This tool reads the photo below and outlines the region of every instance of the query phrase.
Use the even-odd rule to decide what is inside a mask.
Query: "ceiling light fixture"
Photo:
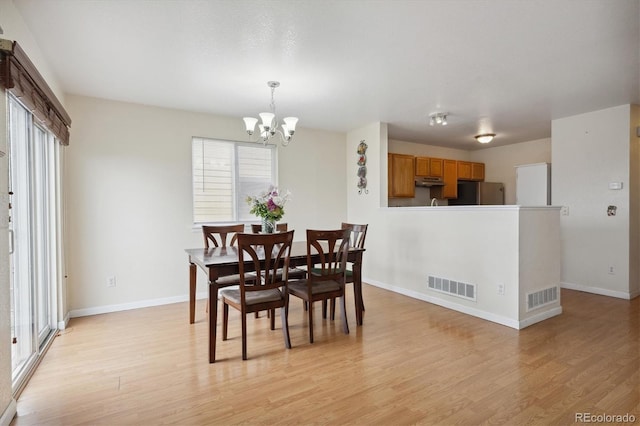
[[[262,121],[258,126],[259,132],[264,146],[278,133],[282,141],[282,145],[287,146],[293,137],[298,119],[297,117],[285,117],[281,126],[281,130],[277,128],[278,125],[275,111],[274,90],[281,85],[278,81],[268,81],[267,84],[271,91],[271,95],[270,112],[263,112],[258,115]],[[258,119],[251,117],[243,117],[247,133],[251,136],[254,132]]]
[[[446,112],[442,113],[434,113],[429,115],[430,119],[429,124],[430,126],[434,126],[436,124],[443,125],[441,126],[446,126],[447,124],[447,116],[450,114]]]
[[[484,134],[476,135],[475,138],[479,143],[485,144],[491,142],[495,136],[495,134],[489,133],[488,134]]]

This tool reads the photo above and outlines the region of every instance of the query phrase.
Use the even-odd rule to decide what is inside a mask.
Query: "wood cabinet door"
[[[458,161],[457,164],[457,175],[458,179],[463,180],[471,180],[472,176],[472,165],[470,162],[462,161]]]
[[[443,159],[437,158],[429,158],[429,176],[434,177],[443,177]]]
[[[443,193],[443,198],[457,198],[457,188],[458,178],[457,171],[458,173],[457,162],[454,160],[443,160],[443,178],[444,182]]]
[[[444,186],[435,186],[431,188],[431,195],[432,197],[444,199],[457,198],[457,185],[458,181],[457,172],[457,161],[444,159],[443,162],[443,178]]]
[[[472,180],[477,181],[484,181],[485,179],[485,164],[483,163],[472,163],[471,166],[471,176]]]
[[[413,198],[415,195],[415,161],[414,157],[410,155],[394,154],[390,154],[390,160],[389,166],[390,174],[390,190],[389,197],[406,198]]]
[[[424,157],[416,157],[415,162],[416,172],[416,176],[426,177],[430,175],[430,170],[429,166],[430,158]]]

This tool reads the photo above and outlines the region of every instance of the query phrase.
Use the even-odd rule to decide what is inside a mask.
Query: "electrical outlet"
[[[115,276],[111,276],[107,278],[107,287],[116,287],[116,278]]]
[[[613,275],[615,275],[615,270],[614,266],[609,266],[608,270],[608,274]]]
[[[499,283],[497,287],[497,294],[503,296],[505,295],[505,285],[503,283]]]
[[[561,215],[566,216],[570,215],[569,214],[569,207],[567,206],[562,206],[561,209]]]

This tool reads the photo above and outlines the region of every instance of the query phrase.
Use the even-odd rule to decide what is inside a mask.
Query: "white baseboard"
[[[378,281],[363,277],[363,282],[397,293],[438,305],[450,309],[476,317],[493,322],[516,329],[523,328],[520,323],[516,320],[498,315],[446,300],[403,288],[386,284]]]
[[[519,321],[519,329],[522,329],[555,316],[560,315],[563,311],[561,306],[556,306],[558,307],[553,307],[545,310],[534,315],[524,320]]]
[[[128,303],[113,305],[109,305],[73,310],[69,312],[68,317],[73,318],[101,314],[129,310],[175,303],[185,302],[189,300],[189,295],[181,295],[172,297],[146,300]],[[196,299],[205,299],[209,296],[207,292],[196,293]]]
[[[9,404],[0,417],[0,426],[9,426],[11,422],[17,413],[17,405],[16,400],[12,398]]]
[[[63,319],[63,321],[58,322],[58,328],[59,330],[63,330],[67,328],[69,322],[70,316],[69,312],[67,312],[67,313]]]
[[[618,298],[629,300],[632,299],[640,294],[636,294],[628,292],[624,292],[612,290],[596,287],[592,287],[579,284],[565,282],[561,282],[561,288],[586,292],[601,295]]]

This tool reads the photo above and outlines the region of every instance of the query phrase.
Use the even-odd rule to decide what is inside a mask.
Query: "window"
[[[267,189],[269,185],[276,183],[276,146],[267,146],[193,137],[192,142],[193,207],[193,218],[195,224],[218,222],[255,221],[255,216],[249,213],[250,206],[245,202],[247,195],[254,195]]]

